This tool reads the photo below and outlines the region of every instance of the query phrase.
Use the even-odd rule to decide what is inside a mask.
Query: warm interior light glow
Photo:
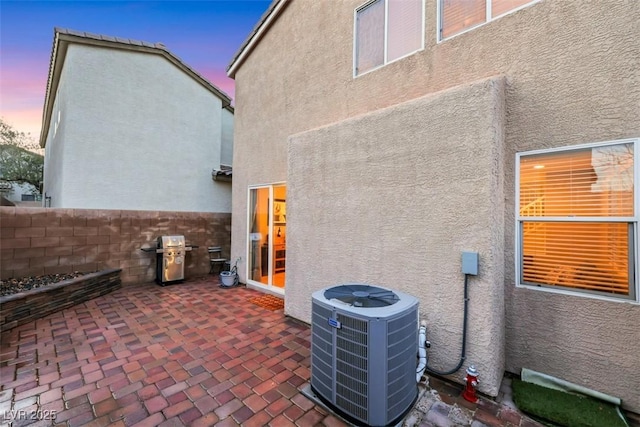
[[[526,156],[521,158],[520,179],[520,215],[522,219],[522,266],[521,279],[524,283],[566,287],[613,294],[629,295],[631,281],[629,263],[633,243],[628,222],[609,220],[634,215],[633,178],[633,146],[629,144]],[[544,217],[572,218],[566,221],[544,221]],[[601,221],[579,221],[578,217],[598,217]]]

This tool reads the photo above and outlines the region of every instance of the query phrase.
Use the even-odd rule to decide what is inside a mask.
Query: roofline
[[[222,108],[230,106],[232,100],[229,96],[198,73],[160,43],[153,44],[141,41],[75,31],[55,27],[54,32],[54,40],[51,55],[47,86],[44,103],[41,133],[39,142],[41,147],[46,147],[46,138],[49,132],[52,113],[63,65],[65,61],[67,49],[70,44],[76,44],[117,49],[161,55],[190,76],[222,101]]]
[[[290,2],[290,0],[273,0],[269,7],[262,16],[254,28],[237,51],[227,68],[227,76],[234,79],[236,72],[241,65],[258,43],[262,37],[274,23],[286,7]]]

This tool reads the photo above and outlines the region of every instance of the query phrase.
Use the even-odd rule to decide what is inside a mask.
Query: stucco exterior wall
[[[306,285],[294,282],[303,273],[295,271],[295,210],[296,181],[287,168],[287,143],[289,136],[376,111],[427,95],[498,75],[505,75],[504,161],[501,175],[493,178],[503,183],[504,249],[504,285],[506,289],[504,320],[506,368],[516,373],[522,367],[536,368],[623,398],[625,407],[640,413],[640,397],[629,362],[635,355],[626,344],[639,341],[640,306],[564,296],[514,288],[514,181],[514,161],[516,152],[640,136],[640,43],[640,8],[637,2],[608,2],[543,0],[521,10],[440,43],[436,42],[437,0],[425,0],[425,50],[358,77],[353,78],[353,12],[364,0],[343,1],[338,8],[333,3],[295,0],[288,5],[236,73],[236,94],[232,255],[246,258],[247,185],[289,180],[286,299],[301,298],[293,305],[287,303],[287,312],[300,317],[310,304],[310,292],[298,297]],[[399,265],[422,262],[409,245],[400,248],[377,245],[377,235],[370,235],[364,247],[377,248],[389,269],[403,269]],[[311,256],[327,285],[340,278],[333,270],[346,270],[351,260],[319,253],[328,243],[323,236]],[[438,326],[430,325],[430,333],[442,336],[457,333],[460,323],[459,313],[448,313]],[[332,191],[323,186],[335,182],[328,174],[317,176],[311,197]],[[378,214],[381,227],[388,212],[361,212],[363,223],[372,223]],[[329,144],[325,158],[341,164],[342,149]],[[376,149],[365,150],[359,161],[375,169]],[[464,215],[454,215],[451,221],[476,233],[477,222],[463,222]],[[410,158],[398,158],[395,168],[400,176],[411,165]],[[458,252],[442,267],[449,272],[459,270]],[[452,192],[460,191],[454,179],[438,181]],[[388,256],[400,250],[403,263],[387,263]],[[360,144],[360,134],[352,134],[351,140],[342,140],[346,146]],[[379,147],[396,145],[396,136],[379,141]],[[593,335],[594,324],[599,331],[608,328],[615,333]],[[356,270],[364,279],[374,278],[361,267]],[[429,355],[442,362],[434,346]],[[421,299],[421,310],[434,303]],[[366,184],[383,188],[379,179]],[[245,266],[240,265],[242,280],[246,279]],[[326,144],[316,138],[318,151]],[[432,210],[432,205],[422,205],[424,211]],[[600,368],[608,364],[606,377]],[[354,188],[349,194],[367,190]],[[420,216],[410,219],[420,224]]]
[[[58,206],[63,206],[65,202],[63,196],[62,185],[66,168],[62,166],[65,164],[66,130],[68,99],[68,94],[67,75],[66,68],[63,68],[61,72],[60,81],[52,113],[52,118],[47,137],[47,143],[45,147],[43,179],[43,202],[45,195],[55,201]]]
[[[480,275],[469,279],[470,297],[467,363],[476,365],[483,374],[481,390],[496,396],[504,370],[503,235],[502,185],[500,180],[503,148],[503,80],[493,79],[401,104],[291,137],[289,142],[288,197],[289,238],[287,244],[286,313],[307,322],[311,321],[310,293],[321,288],[342,283],[363,282],[400,290],[420,298],[420,317],[427,321],[432,345],[430,367],[444,371],[458,364],[461,348],[464,280],[460,265],[461,251],[476,251],[480,257]]]
[[[507,309],[507,370],[518,373],[521,366],[574,382],[622,398],[624,407],[638,413],[640,409],[640,389],[633,375],[638,366],[638,353],[637,346],[640,341],[640,314],[637,305],[614,303],[591,299],[561,295],[551,295],[526,289],[518,289],[507,285],[506,292],[508,302]],[[580,377],[577,371],[580,368],[585,369]]]
[[[211,170],[220,163],[221,148],[221,100],[167,60],[158,55],[72,44],[68,47],[64,68],[65,79],[60,87],[69,103],[64,110],[65,133],[57,136],[63,146],[62,172],[52,172],[62,193],[60,198],[52,198],[52,207],[219,212],[231,212],[229,188],[211,180]],[[45,180],[46,190],[50,184]]]
[[[233,138],[234,128],[233,124],[234,120],[234,114],[226,108],[221,110],[221,147],[220,164],[232,166],[233,162]]]

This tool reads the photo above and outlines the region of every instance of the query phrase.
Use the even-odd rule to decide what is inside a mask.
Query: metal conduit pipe
[[[461,354],[459,362],[456,367],[450,370],[446,371],[439,371],[426,366],[426,370],[427,372],[442,376],[450,375],[458,371],[462,366],[466,358],[466,339],[467,331],[468,309],[468,274],[465,274],[464,283],[464,303],[463,320],[462,341]],[[427,341],[427,348],[429,345]]]

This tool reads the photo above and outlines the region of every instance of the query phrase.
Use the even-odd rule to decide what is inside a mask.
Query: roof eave
[[[221,169],[215,169],[215,167],[212,171],[212,179],[215,181],[228,182],[232,182],[232,170],[231,166],[221,165]]]
[[[258,43],[262,37],[274,23],[286,7],[290,2],[290,0],[273,0],[270,6],[261,18],[249,35],[245,40],[234,56],[231,62],[227,68],[227,76],[234,79],[236,72]]]
[[[59,52],[59,33],[54,29],[54,41],[52,49],[47,84],[43,109],[42,126],[41,128],[39,144],[41,148],[44,148],[46,144],[46,137],[48,134],[50,123],[52,109],[55,98],[52,94],[52,86],[58,87],[60,72],[54,72],[55,67],[59,66],[58,56]],[[66,54],[66,48],[64,53]]]

